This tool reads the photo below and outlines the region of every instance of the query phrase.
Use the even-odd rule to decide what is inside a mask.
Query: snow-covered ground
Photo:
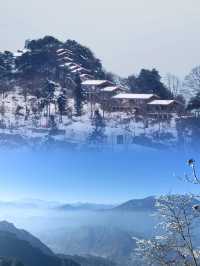
[[[27,96],[26,103],[23,95],[21,95],[20,90],[16,88],[15,92],[8,92],[5,97],[0,100],[0,144],[6,146],[22,146],[41,145],[49,141],[67,143],[76,147],[93,146],[109,147],[113,149],[123,148],[136,149],[146,146],[153,147],[153,142],[164,146],[168,142],[172,144],[177,141],[176,118],[174,117],[169,121],[163,121],[159,123],[152,119],[142,118],[136,119],[133,115],[117,112],[111,113],[105,112],[104,117],[105,126],[95,128],[94,122],[91,116],[90,104],[85,104],[83,107],[82,117],[75,116],[74,103],[72,97],[68,101],[68,106],[72,111],[72,116],[63,115],[62,122],[54,104],[50,104],[50,112],[55,117],[56,131],[52,134],[52,129],[49,125],[49,118],[44,111],[39,115],[32,112],[33,106],[37,104],[37,99],[32,96]],[[104,115],[99,105],[97,103],[94,109],[98,109],[101,115]],[[56,97],[61,93],[58,87],[54,95]],[[27,117],[27,109],[31,111]],[[18,114],[15,113],[18,108]]]

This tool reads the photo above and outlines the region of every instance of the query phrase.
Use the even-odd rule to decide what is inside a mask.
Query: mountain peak
[[[126,202],[114,208],[113,210],[120,211],[151,211],[155,210],[156,197],[154,196],[150,196],[142,199],[133,199]]]

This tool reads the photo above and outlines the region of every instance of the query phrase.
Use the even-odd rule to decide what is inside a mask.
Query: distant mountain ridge
[[[37,200],[33,199],[18,201],[9,202],[5,202],[1,201],[0,203],[0,207],[23,208],[30,208],[39,209],[41,208],[58,211],[128,211],[132,212],[135,211],[154,211],[156,210],[156,206],[155,206],[157,198],[157,197],[153,196],[149,196],[149,197],[137,199],[133,199],[117,205],[118,204],[111,204],[91,203],[87,202],[85,203],[80,202],[76,203],[62,203],[50,201],[46,201],[37,199]],[[193,199],[193,204],[197,204],[200,202],[196,199]],[[0,229],[2,225],[2,222],[0,222]]]
[[[130,200],[118,206],[113,208],[112,211],[133,212],[142,212],[140,211],[148,212],[152,212],[157,210],[156,204],[157,200],[157,197],[153,196],[151,196],[141,199],[136,199]],[[191,208],[193,205],[200,204],[200,201],[198,200],[199,199],[193,198],[191,202]]]
[[[156,209],[155,205],[156,203],[156,197],[152,196],[141,199],[136,199],[130,200],[112,209],[114,211],[155,211]]]
[[[22,208],[41,208],[62,211],[117,211],[144,211],[151,210],[149,211],[155,210],[156,197],[152,196],[147,197],[139,199],[133,199],[123,203],[116,205],[118,204],[114,204],[88,203],[79,202],[77,203],[63,203],[48,201],[41,200],[37,199],[38,200],[32,199],[24,200],[9,202],[5,202],[1,201],[0,203],[0,207]]]
[[[71,204],[63,204],[59,206],[56,207],[56,209],[66,211],[85,210],[91,210],[96,211],[94,210],[104,211],[102,210],[109,211],[155,211],[156,209],[155,205],[156,203],[156,197],[152,196],[149,196],[149,197],[138,199],[133,199],[118,205],[114,204],[97,204],[87,203]]]
[[[66,211],[91,211],[106,210],[111,209],[116,205],[108,204],[102,204],[86,203],[76,203],[74,204],[63,204],[59,206],[56,207],[56,209]]]
[[[116,206],[116,204],[111,204],[91,203],[87,202],[83,203],[84,202],[70,203],[62,203],[54,201],[48,201],[37,199],[22,199],[24,200],[10,201],[0,201],[0,208],[22,208],[29,209],[27,208],[34,209],[49,209],[68,210],[95,210],[108,209],[112,208]]]

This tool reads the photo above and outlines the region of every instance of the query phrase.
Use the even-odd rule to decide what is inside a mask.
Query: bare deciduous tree
[[[157,205],[162,222],[160,224],[163,233],[159,236],[154,237],[152,240],[138,240],[137,256],[142,258],[144,265],[152,265],[157,266],[161,265],[170,266],[198,266],[200,262],[199,251],[198,249],[195,249],[193,241],[195,224],[198,216],[194,209],[192,208],[193,200],[192,196],[188,195],[169,195],[167,196],[163,196],[158,199]]]
[[[196,66],[198,67],[193,68],[189,74],[185,77],[184,85],[184,89],[185,95],[192,97],[198,93],[196,92],[200,92],[200,66]]]
[[[161,265],[170,266],[196,266],[200,265],[200,249],[198,249],[194,243],[195,241],[195,230],[199,222],[200,214],[199,216],[200,205],[196,204],[197,200],[193,195],[169,195],[160,197],[157,201],[158,215],[162,222],[158,225],[160,229],[160,225],[162,234],[150,240],[137,240],[137,254],[136,258],[142,261],[140,265],[148,265],[157,266]],[[188,160],[188,164],[192,169],[192,175],[185,175],[184,180],[185,180],[194,184],[200,184],[200,178],[198,177],[195,164],[195,160],[192,159]]]
[[[167,87],[169,91],[173,94],[174,98],[176,98],[180,93],[182,87],[182,83],[178,77],[172,74],[168,73],[166,76],[165,81]]]

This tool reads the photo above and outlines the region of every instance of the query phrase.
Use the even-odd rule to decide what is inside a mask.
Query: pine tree
[[[47,103],[48,116],[49,114],[49,117],[51,113],[50,106],[50,105],[54,97],[54,94],[56,86],[55,83],[52,82],[48,80],[47,79],[44,85],[44,89],[43,91],[44,95],[43,95]]]
[[[77,116],[81,116],[82,114],[83,104],[84,98],[82,89],[80,76],[77,74],[75,79],[76,85],[76,87],[74,93],[75,106],[76,114]]]
[[[64,113],[66,108],[66,104],[67,100],[65,95],[61,94],[58,98],[57,100],[58,108],[60,115],[60,120],[62,123],[62,119],[63,113]]]
[[[89,141],[90,143],[101,144],[105,141],[106,137],[105,132],[105,124],[103,118],[100,113],[99,110],[96,110],[94,113],[94,117],[92,122],[94,126],[94,128],[92,132],[89,136]]]
[[[168,99],[173,98],[173,94],[169,91],[163,83],[162,83],[160,74],[159,73],[156,69],[149,70],[147,69],[142,69],[137,77],[135,75],[129,76],[127,80],[127,84],[130,88],[132,92],[137,93],[152,93],[156,94],[162,98],[164,99]]]

